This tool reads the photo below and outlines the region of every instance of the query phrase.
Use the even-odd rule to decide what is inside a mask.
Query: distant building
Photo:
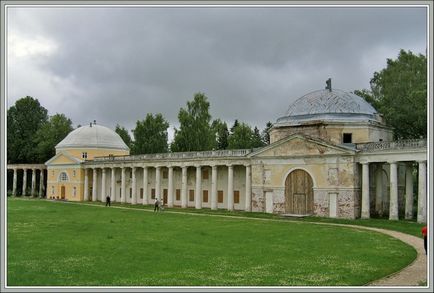
[[[45,163],[47,167],[47,181],[46,198],[51,199],[62,199],[72,201],[104,201],[108,194],[113,202],[139,204],[151,204],[156,197],[162,199],[167,206],[237,210],[297,215],[311,215],[341,218],[368,218],[375,214],[388,215],[393,221],[400,217],[413,218],[413,173],[418,172],[418,197],[417,218],[419,222],[426,222],[426,140],[393,141],[392,131],[385,123],[379,113],[362,98],[354,94],[332,88],[329,81],[327,88],[309,93],[295,101],[289,108],[285,116],[278,118],[270,131],[271,145],[256,149],[150,154],[130,156],[128,147],[114,131],[97,124],[86,125],[74,130],[56,146],[56,155]],[[7,166],[11,169],[19,167]]]

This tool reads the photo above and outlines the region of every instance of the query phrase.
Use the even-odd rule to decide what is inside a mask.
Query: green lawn
[[[317,225],[296,221],[259,221],[246,218],[238,219],[170,213],[155,213],[139,210],[109,208],[40,200],[23,200],[8,198],[8,259],[7,268],[8,286],[68,285],[93,286],[231,286],[295,286],[362,285],[398,270],[412,262],[416,256],[416,250],[398,240],[379,233],[349,228]]]

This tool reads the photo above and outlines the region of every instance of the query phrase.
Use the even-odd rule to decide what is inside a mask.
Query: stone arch
[[[285,181],[285,212],[291,214],[301,214],[299,215],[313,214],[314,210],[314,203],[313,180],[309,173],[302,169],[295,169],[288,174]]]
[[[65,171],[63,171],[59,173],[58,178],[58,182],[65,182],[69,181],[69,176],[67,172]]]

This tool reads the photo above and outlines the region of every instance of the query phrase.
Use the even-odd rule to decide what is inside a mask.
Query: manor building
[[[290,105],[286,115],[277,119],[270,131],[270,145],[256,149],[222,150],[134,155],[129,155],[129,149],[116,132],[95,122],[75,129],[56,146],[56,155],[45,163],[47,171],[46,198],[73,201],[105,201],[105,196],[110,196],[112,202],[150,205],[156,197],[160,199],[169,207],[224,209],[298,215],[311,215],[341,218],[368,218],[374,215],[387,215],[392,221],[401,218],[411,219],[416,213],[418,222],[426,222],[427,177],[426,172],[427,148],[426,139],[398,141],[393,141],[392,129],[388,127],[380,114],[362,98],[352,93],[332,88],[329,82],[326,89],[314,91],[303,96]],[[14,173],[13,193],[16,193],[16,173],[18,166],[8,166]],[[417,205],[413,206],[415,189],[417,194]]]

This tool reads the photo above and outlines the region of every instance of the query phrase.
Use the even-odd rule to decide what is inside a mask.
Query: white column
[[[195,198],[195,208],[197,209],[201,209],[202,205],[202,196],[201,175],[201,166],[199,165],[197,166],[196,167],[196,179]]]
[[[405,195],[405,219],[412,219],[413,217],[413,177],[412,166],[411,162],[406,164],[405,186],[406,190]]]
[[[182,181],[181,198],[181,206],[182,208],[186,208],[187,206],[187,166],[183,166],[182,169]]]
[[[132,195],[131,204],[137,204],[137,202],[136,197],[137,199],[136,190],[136,167],[132,167]]]
[[[168,207],[171,208],[173,207],[173,172],[173,168],[174,167],[170,166],[168,168]]]
[[[156,169],[156,173],[155,194],[156,198],[160,200],[161,201],[161,168],[160,166],[156,166],[155,169]]]
[[[27,169],[24,169],[23,172],[23,179],[22,194],[24,196],[26,195],[27,183]]]
[[[17,170],[15,167],[13,170],[14,174],[13,172],[13,188],[12,192],[13,196],[16,196],[17,186]]]
[[[251,211],[251,167],[250,165],[246,165],[246,175],[245,190],[246,194],[245,195],[245,211]]]
[[[390,201],[389,206],[390,204],[389,213],[389,219],[392,220],[398,220],[398,186],[397,181],[398,183],[397,172],[397,162],[390,162]]]
[[[104,168],[102,168],[102,172],[101,193],[101,202],[105,202],[105,199],[107,195],[106,194],[106,169]]]
[[[92,200],[93,202],[97,201],[97,170],[95,167],[93,170],[93,177],[92,194]]]
[[[34,168],[32,168],[32,173],[31,190],[31,195],[32,197],[35,196],[36,188],[36,169]]]
[[[426,195],[427,197],[426,190],[426,161],[420,161],[418,162],[419,166],[418,187],[418,207],[417,222],[420,223],[426,223]]]
[[[228,207],[226,208],[230,211],[232,211],[234,208],[234,201],[233,182],[233,165],[228,165],[228,177],[227,202]]]
[[[216,210],[217,208],[217,167],[218,166],[214,165],[212,167],[212,180],[211,199],[211,208],[212,210]]]
[[[363,163],[362,164],[362,199],[361,214],[361,218],[364,219],[369,219],[370,217],[370,206],[369,185],[369,163],[365,162]]]
[[[44,189],[45,191],[44,184],[44,169],[40,169],[40,180],[39,193],[39,197],[42,198],[44,197]]]
[[[149,167],[145,166],[143,168],[143,205],[147,205],[148,203],[148,196],[147,192],[148,188],[148,168]]]
[[[126,197],[125,186],[126,182],[125,173],[126,172],[125,167],[121,167],[121,203],[126,203]]]
[[[115,202],[116,200],[116,196],[115,173],[115,167],[112,167],[111,170],[111,187],[110,198],[111,202]]]
[[[89,199],[88,191],[89,187],[88,176],[88,170],[86,167],[84,170],[85,174],[84,187],[84,201],[88,201]]]
[[[380,215],[384,214],[383,213],[383,181],[382,183],[383,174],[382,165],[377,165],[377,169],[375,175],[376,192],[375,205],[376,212]]]

